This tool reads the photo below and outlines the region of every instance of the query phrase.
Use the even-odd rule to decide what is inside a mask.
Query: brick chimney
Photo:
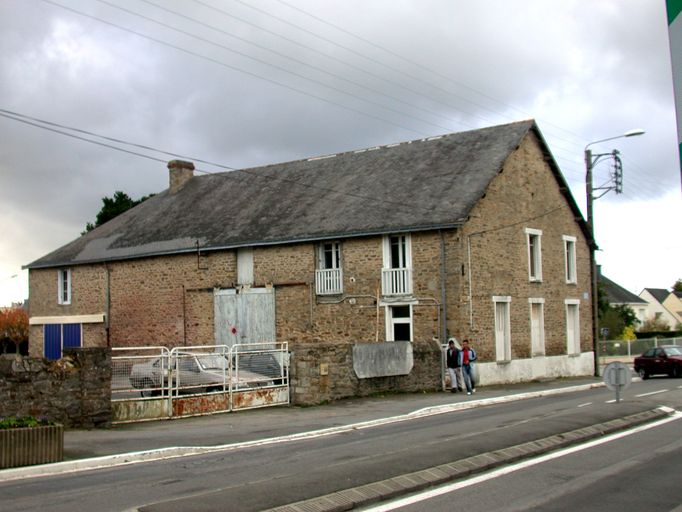
[[[193,163],[191,162],[180,160],[173,160],[168,162],[167,166],[169,170],[169,193],[173,194],[179,191],[193,176],[195,167]]]

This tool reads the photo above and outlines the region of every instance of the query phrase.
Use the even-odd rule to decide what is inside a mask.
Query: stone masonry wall
[[[112,416],[111,405],[111,350],[98,348],[87,349],[66,349],[63,358],[58,361],[48,361],[44,359],[31,357],[17,358],[13,355],[0,356],[0,416],[27,416],[44,417],[70,428],[82,428],[107,427],[111,425]]]
[[[472,211],[468,221],[458,235],[460,248],[448,263],[452,267],[462,264],[464,285],[455,289],[457,296],[450,298],[458,302],[448,326],[460,337],[473,337],[480,361],[495,361],[493,296],[510,296],[512,360],[531,357],[529,298],[544,299],[545,355],[550,356],[567,354],[566,299],[579,300],[581,351],[592,351],[589,247],[582,231],[551,172],[535,136],[531,133],[509,158],[482,198]],[[528,249],[525,228],[542,229],[542,282],[529,282]],[[576,237],[577,284],[566,284],[563,234]],[[471,269],[468,264],[470,246]]]
[[[366,396],[383,392],[408,392],[441,390],[441,352],[438,342],[414,342],[413,347],[414,367],[409,375],[360,379],[354,374],[352,356],[353,343],[334,343],[324,342],[317,344],[307,344],[296,349],[292,355],[291,364],[291,393],[293,402],[299,404],[314,404],[337,399],[358,396]]]

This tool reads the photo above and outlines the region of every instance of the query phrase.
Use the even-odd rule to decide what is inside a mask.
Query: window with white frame
[[[565,270],[566,282],[570,284],[577,284],[576,251],[576,237],[563,235],[565,259]]]
[[[67,305],[71,304],[71,292],[72,288],[71,277],[71,269],[59,269],[58,272],[58,304],[63,305]]]
[[[529,298],[530,312],[531,351],[532,356],[541,356],[545,354],[544,312],[544,298]]]
[[[580,301],[572,299],[565,300],[566,312],[567,340],[567,353],[570,355],[575,355],[580,354],[580,326],[579,307]]]
[[[343,291],[343,282],[341,258],[341,243],[337,241],[331,242],[324,242],[318,245],[317,252],[316,291],[317,295],[341,294]]]
[[[525,230],[527,240],[529,271],[529,279],[531,282],[542,281],[542,261],[541,242],[542,230],[527,228]]]
[[[507,296],[494,296],[493,301],[494,305],[495,333],[496,361],[511,361],[511,340],[510,317],[510,307],[511,297]]]
[[[403,234],[401,235],[395,235],[385,236],[383,240],[382,295],[408,295],[412,293],[411,262],[411,238],[409,234]]]
[[[412,341],[412,305],[396,305],[386,306],[386,341]]]

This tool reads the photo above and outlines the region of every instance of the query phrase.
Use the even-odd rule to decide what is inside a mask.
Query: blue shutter
[[[49,324],[44,326],[44,357],[51,360],[56,360],[61,358],[61,339],[62,341],[61,330],[62,326],[59,324]]]
[[[81,347],[81,324],[63,324],[63,348],[76,348]]]

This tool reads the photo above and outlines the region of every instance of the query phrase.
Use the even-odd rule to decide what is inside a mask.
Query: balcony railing
[[[316,295],[330,295],[341,294],[343,291],[343,278],[342,271],[339,267],[338,269],[328,269],[316,270]]]
[[[384,268],[382,271],[382,294],[385,296],[408,295],[412,295],[412,285],[411,268],[395,268],[390,269]]]

